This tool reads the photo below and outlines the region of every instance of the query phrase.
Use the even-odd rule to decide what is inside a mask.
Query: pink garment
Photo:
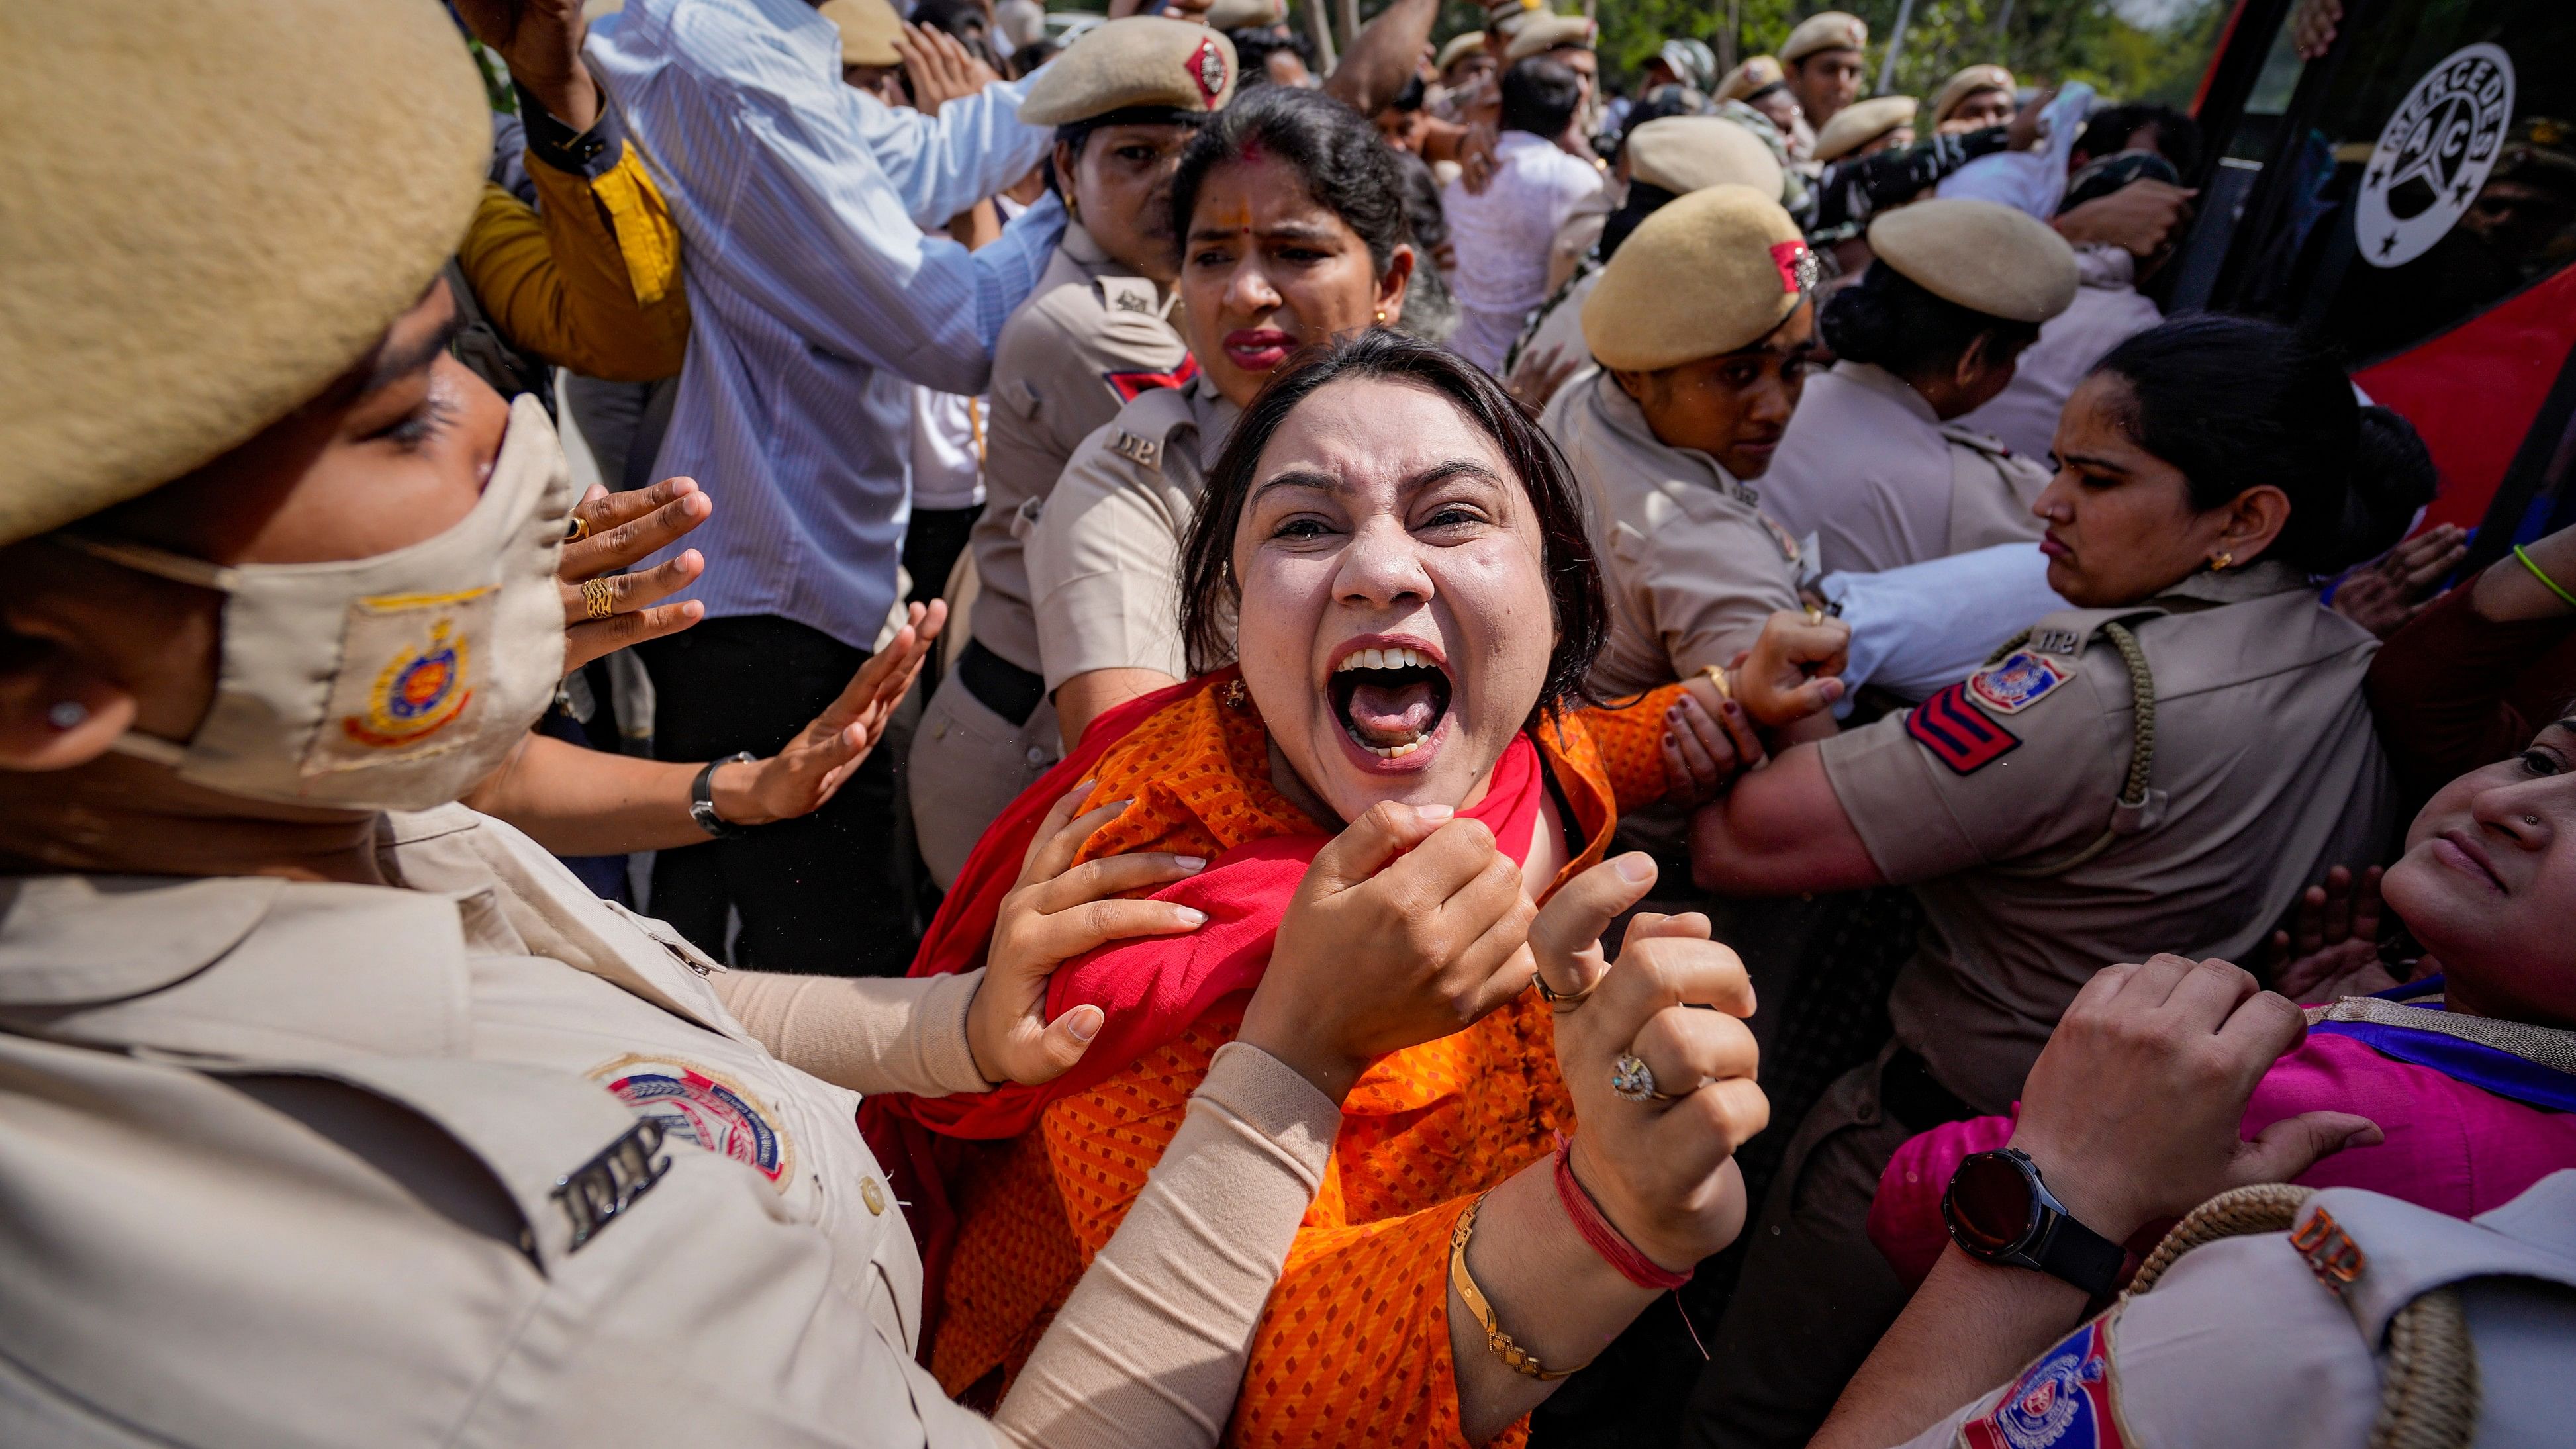
[[[2310,1187],[2359,1186],[2464,1219],[2500,1206],[2552,1171],[2576,1166],[2576,1116],[2524,1105],[2419,1065],[2393,1060],[2348,1037],[2318,1031],[2272,1067],[2253,1094],[2240,1131],[2248,1140],[2275,1122],[2312,1110],[2358,1113],[2379,1125],[2387,1139],[2377,1147],[2346,1149],[2319,1162],[2295,1181]],[[1943,1125],[1906,1141],[1885,1168],[1867,1223],[1870,1238],[1910,1288],[1919,1285],[1950,1240],[1938,1207],[1949,1178],[1964,1156],[2008,1145],[2014,1118],[1992,1115]],[[2149,1248],[2169,1225],[2159,1222],[2140,1234]]]

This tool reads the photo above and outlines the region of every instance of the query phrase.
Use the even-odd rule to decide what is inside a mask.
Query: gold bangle
[[[592,621],[607,620],[615,614],[615,597],[611,581],[606,578],[592,578],[583,582],[580,587],[584,601],[586,619]]]
[[[1699,672],[1708,678],[1719,695],[1722,702],[1734,699],[1734,691],[1723,666],[1715,664],[1704,666]]]
[[[1500,1327],[1490,1305],[1468,1271],[1463,1256],[1485,1197],[1481,1193],[1459,1219],[1451,1235],[1449,1270],[1450,1283],[1485,1336],[1488,1348],[1513,1372],[1542,1381],[1555,1381],[1570,1377],[1577,1369],[1547,1370]]]

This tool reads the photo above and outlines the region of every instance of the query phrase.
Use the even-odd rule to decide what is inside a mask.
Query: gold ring
[[[1723,701],[1734,699],[1734,692],[1723,666],[1712,664],[1702,667],[1700,672],[1708,678]]]
[[[1805,610],[1809,624],[1821,624],[1825,617],[1825,611],[1820,607],[1811,605]]]
[[[612,582],[607,578],[594,578],[585,581],[580,585],[585,605],[585,615],[588,620],[597,621],[612,618],[615,612],[615,598]]]
[[[593,531],[590,519],[576,511],[569,519],[564,542],[568,544],[580,542],[590,537]]]

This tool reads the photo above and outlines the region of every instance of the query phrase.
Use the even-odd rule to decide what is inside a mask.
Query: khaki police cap
[[[894,42],[903,24],[887,0],[824,0],[817,12],[834,24],[840,34],[843,65],[889,67],[902,63]]]
[[[1813,160],[1829,162],[1855,151],[1901,127],[1911,126],[1919,106],[1916,98],[1904,96],[1886,96],[1862,100],[1835,112],[1818,134],[1812,150]]]
[[[1281,24],[1286,15],[1286,0],[1215,0],[1204,16],[1204,24],[1219,31],[1228,32],[1240,29],[1265,29]]]
[[[0,545],[50,530],[151,490],[230,450],[316,395],[374,348],[390,324],[413,306],[466,232],[492,145],[488,104],[461,34],[433,0],[79,0],[79,4],[0,5],[0,322]]]
[[[1471,30],[1453,37],[1439,48],[1434,68],[1444,75],[1450,68],[1468,55],[1483,52],[1487,49],[1484,32]]]
[[[2011,95],[2016,89],[2016,81],[2011,72],[2001,65],[1987,63],[1967,66],[1953,76],[1935,97],[1931,112],[1932,123],[1936,125],[1948,119],[1953,111],[1970,96],[1986,90],[2001,90]]]
[[[1523,23],[1535,16],[1546,12],[1546,0],[1491,0],[1484,6],[1487,29],[1508,36],[1514,34]]]
[[[1784,81],[1784,73],[1780,62],[1774,57],[1764,55],[1750,58],[1735,68],[1721,81],[1714,99],[1720,102],[1746,99]]]
[[[1021,121],[1040,126],[1057,126],[1080,122],[1130,107],[1167,107],[1189,112],[1220,109],[1233,92],[1237,70],[1236,50],[1225,34],[1190,22],[1158,16],[1132,16],[1103,22],[1068,47],[1035,78],[1018,109]]]
[[[1741,349],[1764,338],[1794,311],[1816,279],[1816,264],[1795,222],[1772,194],[1734,184],[1693,191],[1649,215],[1618,249],[1584,303],[1580,319],[1588,348],[1602,366],[1629,371],[1652,371]]]
[[[1560,48],[1592,48],[1596,28],[1593,21],[1574,15],[1541,14],[1532,16],[1513,31],[1503,59],[1506,66]]]
[[[1868,42],[1867,24],[1857,16],[1837,11],[1823,11],[1809,18],[1796,27],[1777,54],[1783,64],[1793,64],[1819,52],[1836,49],[1865,50]]]
[[[2080,280],[2072,248],[2048,225],[2015,208],[1988,201],[1965,198],[1934,198],[1882,213],[1870,225],[1866,239],[1876,259],[1937,296],[1984,315],[2027,323],[2042,323],[2064,311],[2075,297]]]
[[[1676,115],[1646,122],[1626,138],[1631,179],[1680,195],[1723,184],[1743,185],[1776,198],[1782,190],[1783,171],[1768,146],[1747,127],[1725,117]]]

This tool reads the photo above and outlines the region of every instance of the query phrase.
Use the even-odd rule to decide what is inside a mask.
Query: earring
[[[2234,559],[2231,551],[2222,551],[2210,558],[2209,562],[2212,572],[2221,572],[2232,566]]]
[[[57,731],[69,731],[88,720],[90,712],[87,706],[75,700],[63,700],[52,705],[47,712],[47,721]]]
[[[1384,326],[1388,320],[1387,312],[1382,308],[1376,310],[1375,315],[1375,321],[1377,325]]]

